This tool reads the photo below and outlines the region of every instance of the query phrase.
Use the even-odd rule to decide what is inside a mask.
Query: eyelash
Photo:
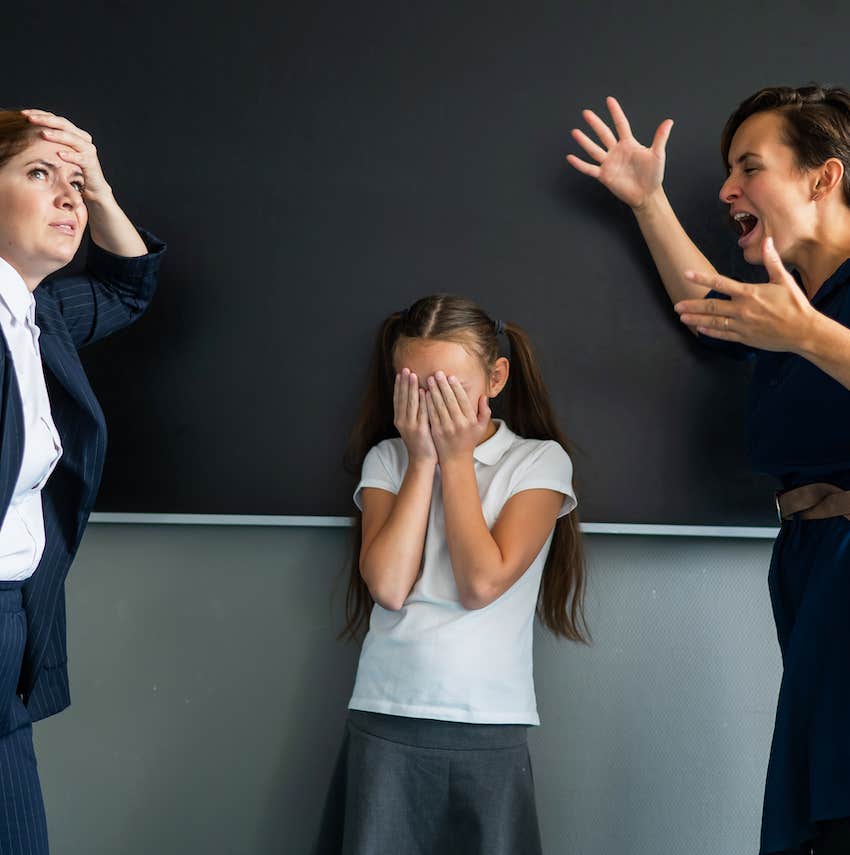
[[[80,194],[84,193],[85,185],[82,181],[75,180],[70,182],[72,187]],[[34,179],[37,173],[47,177],[48,173],[45,169],[36,167],[27,174]]]

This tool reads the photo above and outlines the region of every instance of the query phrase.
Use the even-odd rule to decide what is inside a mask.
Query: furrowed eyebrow
[[[26,167],[35,165],[39,165],[54,171],[58,169],[57,164],[42,159],[38,159],[25,164]],[[85,177],[81,170],[77,169],[71,175],[71,179],[81,178]]]

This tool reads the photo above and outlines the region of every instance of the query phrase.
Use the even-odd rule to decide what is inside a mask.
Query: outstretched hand
[[[674,307],[682,322],[695,331],[712,338],[738,342],[763,350],[774,351],[799,352],[805,348],[817,313],[802,290],[783,264],[770,237],[763,242],[763,262],[769,274],[769,282],[762,284],[747,284],[725,277],[690,271],[685,272],[686,279],[729,296],[729,300],[717,299],[687,300],[677,303]]]
[[[653,192],[661,187],[663,179],[667,144],[673,124],[672,119],[666,119],[657,127],[651,147],[645,147],[633,137],[627,117],[616,99],[609,96],[606,101],[617,135],[610,128],[596,113],[589,109],[582,112],[582,116],[598,137],[601,146],[579,129],[572,129],[572,136],[585,152],[596,164],[584,160],[572,154],[567,155],[567,161],[580,172],[597,179],[619,199],[635,209],[639,209]]]

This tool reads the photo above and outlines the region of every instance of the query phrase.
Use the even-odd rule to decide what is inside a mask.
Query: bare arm
[[[491,533],[484,518],[474,467],[473,449],[483,438],[490,423],[490,411],[486,396],[482,396],[476,409],[469,400],[462,385],[453,377],[447,378],[443,372],[429,379],[427,402],[429,419],[440,462],[447,542],[453,573],[461,604],[468,609],[482,608],[492,602],[518,580],[531,564],[552,530],[563,502],[563,494],[551,489],[530,489],[522,491],[507,501]]]
[[[467,609],[483,608],[498,598],[519,579],[532,563],[554,527],[564,496],[554,490],[542,489],[526,490],[512,497],[505,505],[491,532],[484,519],[471,456],[442,464],[442,491],[445,513],[447,542],[454,576],[461,604]]]
[[[364,488],[362,495],[363,513],[362,521],[363,537],[360,555],[360,571],[373,599],[386,609],[397,610],[401,608],[415,583],[420,571],[433,485],[435,465],[416,463],[408,466],[398,495],[377,488]]]
[[[394,395],[395,424],[408,452],[408,465],[398,495],[376,488],[364,488],[362,496],[363,512],[363,535],[360,556],[360,571],[373,599],[383,607],[392,610],[400,610],[420,574],[437,458],[429,427],[423,391],[419,389],[417,376],[406,369],[395,378]]]
[[[633,136],[626,116],[616,99],[608,97],[607,104],[617,132],[617,137],[605,122],[591,110],[584,110],[582,116],[598,137],[601,146],[579,129],[572,130],[572,137],[597,164],[590,163],[572,154],[566,160],[581,173],[595,178],[621,200],[631,207],[672,303],[704,297],[708,290],[684,278],[685,270],[703,271],[708,274],[717,274],[715,269],[686,233],[671,206],[662,186],[666,154],[666,145],[673,123],[670,119],[664,120],[657,129],[651,147],[642,146]]]

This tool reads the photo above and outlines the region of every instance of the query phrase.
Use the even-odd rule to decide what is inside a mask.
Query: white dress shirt
[[[34,573],[45,547],[44,521],[41,492],[62,453],[61,441],[52,418],[38,343],[40,332],[35,322],[35,300],[20,275],[0,257],[0,326],[9,348],[22,399],[24,428],[23,457],[20,471],[9,507],[0,527],[0,581],[24,580]]]
[[[439,466],[435,474],[421,573],[400,611],[388,611],[376,603],[371,614],[370,627],[361,651],[350,708],[387,714],[472,723],[539,724],[532,670],[533,623],[543,569],[552,539],[551,534],[525,573],[503,594],[483,609],[465,610],[461,604],[454,578],[446,536]],[[501,421],[495,434],[473,450],[475,472],[485,521],[491,530],[507,500],[527,489],[549,489],[564,495],[559,516],[569,513],[577,505],[572,486],[572,464],[565,450],[556,441],[525,439],[515,434]],[[354,499],[359,507],[362,489],[374,487],[398,494],[408,464],[407,451],[401,438],[382,441],[368,452]]]

